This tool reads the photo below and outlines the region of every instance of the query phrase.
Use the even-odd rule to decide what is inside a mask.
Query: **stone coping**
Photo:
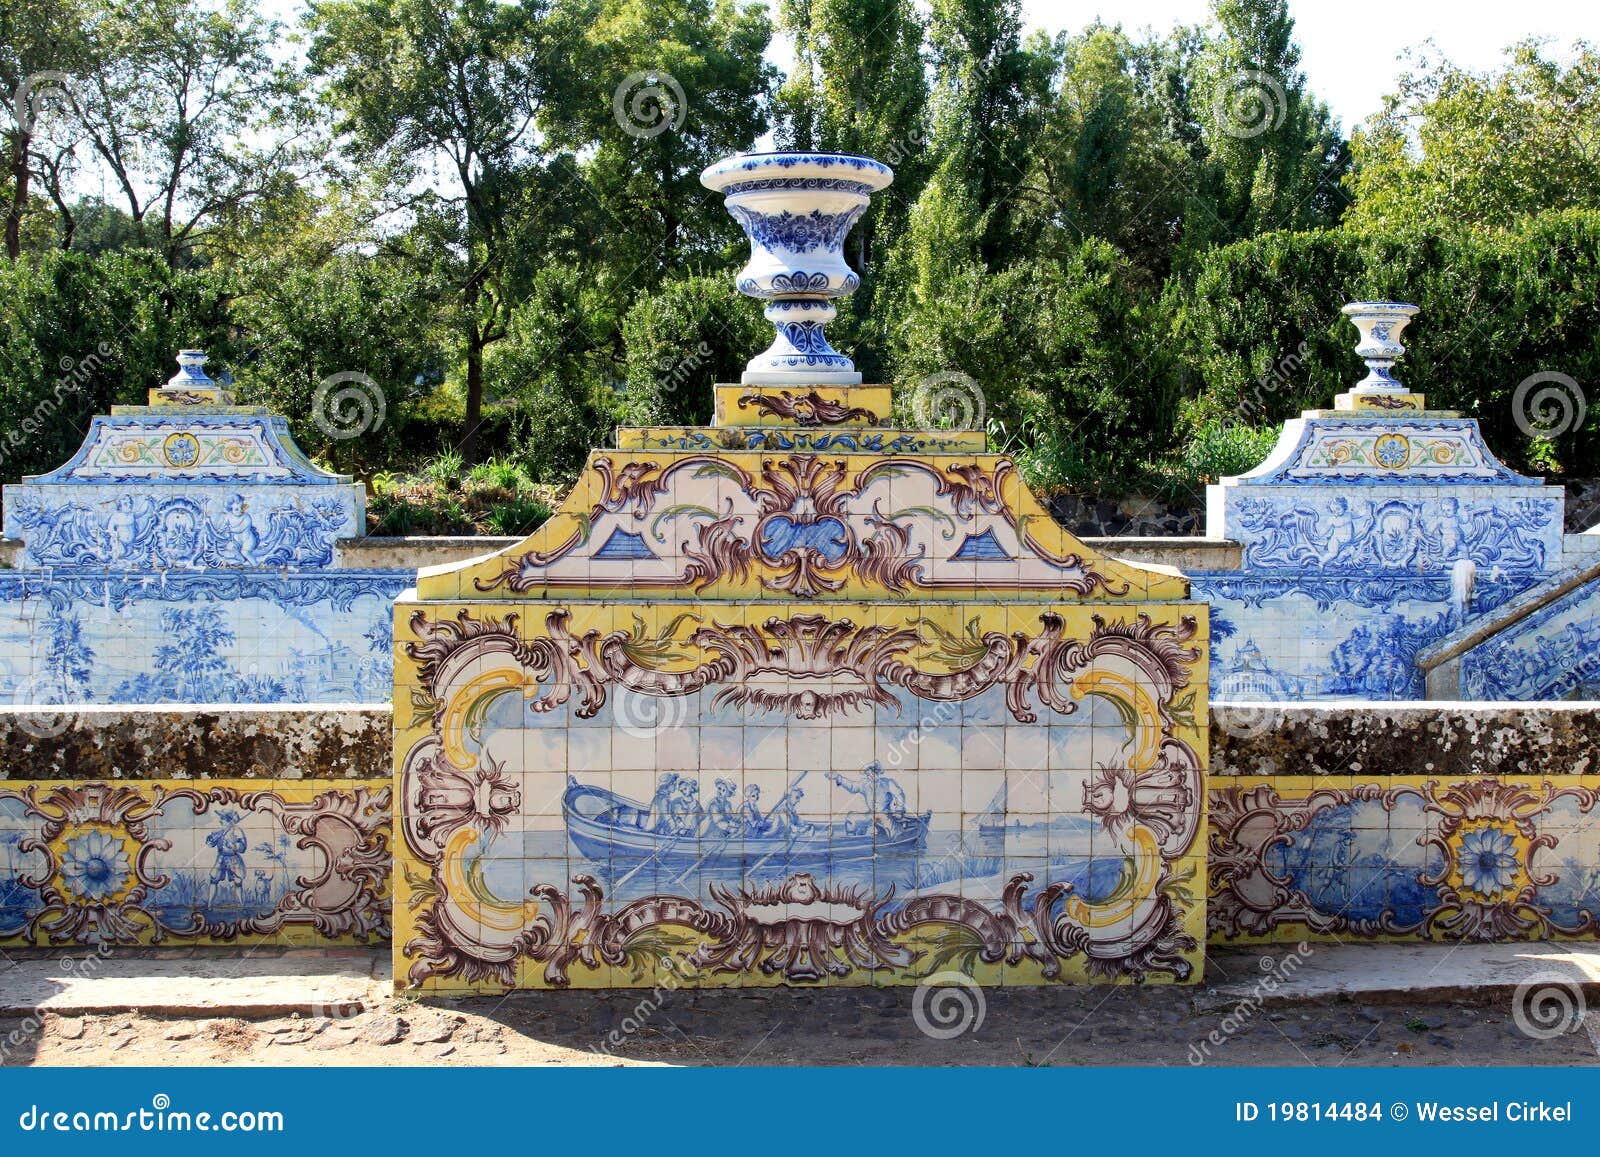
[[[60,708],[0,706],[0,779],[43,781],[75,780],[232,779],[291,780],[386,779],[390,776],[392,711],[388,703],[374,704],[226,705],[64,705]]]
[[[0,706],[0,754],[9,780],[258,778],[264,780],[387,779],[391,772],[390,735],[393,713],[388,704],[242,706],[88,705],[46,714],[35,708]],[[1377,775],[1600,774],[1600,703],[1499,703],[1343,701],[1334,703],[1212,704],[1212,775]]]
[[[1600,775],[1600,702],[1385,702],[1351,701],[1310,703],[1212,703],[1210,776],[1266,775],[1338,777],[1392,775]]]
[[[1426,673],[1451,660],[1456,659],[1493,636],[1510,628],[1540,610],[1600,576],[1600,559],[1586,565],[1570,568],[1547,581],[1529,589],[1492,611],[1472,619],[1466,626],[1423,649],[1417,654],[1416,663]]]

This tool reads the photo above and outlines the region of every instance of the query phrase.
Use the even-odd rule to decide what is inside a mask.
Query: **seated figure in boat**
[[[765,818],[765,834],[781,836],[807,835],[815,825],[801,819],[797,810],[798,803],[804,794],[804,790],[796,786],[786,790]]]
[[[746,787],[743,800],[740,806],[740,814],[744,827],[745,834],[749,836],[760,836],[768,833],[768,820],[761,810],[760,801],[760,789],[758,785],[751,784]]]
[[[679,776],[671,805],[672,830],[678,835],[693,835],[700,833],[707,814],[700,801],[699,784],[688,776]]]
[[[885,774],[880,763],[875,761],[866,767],[859,778],[847,778],[838,771],[827,771],[827,778],[843,790],[861,798],[866,814],[862,817],[853,817],[846,820],[846,831],[859,834],[872,829],[887,837],[897,836],[915,821],[907,814],[905,793],[897,782]]]
[[[732,836],[741,830],[742,822],[735,808],[734,797],[738,785],[726,778],[717,778],[714,783],[714,794],[707,806],[707,833],[716,836]]]
[[[672,832],[674,828],[673,810],[677,797],[679,774],[667,771],[659,776],[646,824],[646,829],[653,832]]]

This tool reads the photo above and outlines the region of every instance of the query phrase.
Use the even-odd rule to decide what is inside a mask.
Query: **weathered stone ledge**
[[[1600,703],[1350,702],[1303,704],[1212,703],[1212,776],[1249,775],[1600,775]]]
[[[53,780],[193,778],[326,779],[387,779],[391,772],[391,708],[386,704],[363,705],[215,706],[82,706],[47,714],[35,708],[0,707],[0,780]],[[1600,705],[1577,703],[1539,704],[1427,702],[1423,703],[1344,702],[1335,704],[1213,704],[1211,775],[1600,775]]]
[[[200,706],[68,706],[57,709],[0,707],[0,780],[116,780],[251,778],[266,780],[386,779],[390,775],[392,711],[387,704],[366,705]]]

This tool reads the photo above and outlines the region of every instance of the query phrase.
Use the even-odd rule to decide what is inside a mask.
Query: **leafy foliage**
[[[1038,488],[1178,495],[1255,464],[1281,418],[1328,401],[1360,375],[1342,302],[1376,295],[1416,301],[1424,310],[1400,374],[1439,403],[1479,416],[1496,450],[1530,471],[1600,471],[1588,428],[1534,442],[1514,424],[1510,394],[1536,370],[1596,380],[1600,326],[1600,52],[1581,42],[1563,54],[1525,42],[1494,73],[1467,73],[1427,50],[1400,79],[1384,110],[1347,139],[1304,75],[1286,0],[1214,0],[1206,23],[1154,35],[1096,23],[1075,34],[1022,36],[1021,0],[781,0],[772,11],[752,0],[310,0],[303,64],[284,51],[287,32],[239,0],[13,0],[0,8],[0,86],[13,93],[29,76],[67,77],[54,100],[3,128],[7,260],[0,268],[0,461],[8,477],[51,468],[76,447],[83,417],[164,381],[179,346],[205,346],[246,397],[286,412],[304,446],[331,465],[375,478],[371,510],[383,530],[522,532],[537,523],[616,423],[697,424],[709,419],[712,382],[731,380],[771,336],[758,308],[731,286],[748,250],[738,228],[697,179],[705,163],[760,141],[881,156],[897,175],[849,237],[863,283],[830,332],[871,380],[894,382],[907,421],[924,378],[965,373],[981,387],[987,428]],[[339,372],[365,373],[381,387],[386,421],[357,440],[329,438],[311,414],[318,383]],[[782,78],[764,57],[775,32],[793,41],[795,66]]]

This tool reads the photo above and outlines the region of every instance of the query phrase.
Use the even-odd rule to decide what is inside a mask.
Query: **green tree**
[[[74,137],[71,129],[63,127],[73,119],[78,81],[73,74],[82,67],[86,51],[82,31],[85,10],[79,0],[7,0],[0,8],[0,91],[7,107],[0,111],[0,134],[5,140],[7,200],[5,224],[6,256],[15,261],[22,251],[24,220],[29,211],[36,177],[44,178],[62,168]]]
[[[931,194],[924,221],[923,249],[959,244],[991,268],[998,268],[1008,256],[1002,220],[995,211],[1027,177],[1030,150],[1036,125],[1023,112],[1039,102],[1028,99],[1047,84],[1051,61],[1021,47],[1021,0],[933,0],[928,35],[934,80],[931,98],[935,168],[929,187]],[[961,265],[961,247],[950,260]]]
[[[506,414],[514,454],[537,482],[569,484],[581,468],[591,447],[600,445],[615,418],[613,394],[618,385],[607,325],[595,323],[597,290],[587,270],[557,263],[538,272],[528,298],[512,317],[506,340],[494,349],[488,368],[489,381]]]
[[[569,118],[582,46],[592,22],[592,8],[578,0],[553,4],[540,0],[312,0],[308,21],[314,32],[308,58],[339,114],[338,126],[356,162],[382,168],[417,218],[413,241],[429,250],[435,268],[448,270],[456,291],[455,325],[461,336],[466,373],[462,456],[474,461],[483,409],[485,351],[507,334],[519,290],[508,275],[516,239],[510,207],[532,208],[524,197],[547,136]],[[442,157],[450,173],[442,188],[429,188],[428,168]]]
[[[1327,109],[1308,92],[1286,0],[1213,0],[1214,27],[1199,57],[1199,91],[1204,111],[1206,159],[1195,183],[1185,224],[1189,253],[1268,230],[1313,228],[1336,223],[1347,204],[1340,184],[1349,167],[1349,151]]]
[[[172,271],[156,253],[141,251],[97,257],[56,250],[0,265],[0,296],[8,305],[0,315],[0,476],[9,480],[56,467],[80,446],[87,418],[117,403],[144,403],[146,390],[167,380],[175,370],[174,351],[187,347],[207,348],[221,367],[237,363],[227,308],[230,289],[227,279],[211,271]]]
[[[1028,178],[1008,207],[1018,249],[1047,255],[1075,251],[1089,236],[1106,239],[1127,255],[1149,284],[1156,284],[1168,269],[1185,207],[1185,186],[1193,168],[1190,154],[1171,123],[1172,113],[1149,74],[1149,46],[1135,45],[1120,29],[1094,25],[1076,37],[1061,36],[1037,50],[1054,58],[1053,80],[1038,118],[1037,147],[1031,151]]]
[[[1351,139],[1356,165],[1349,184],[1356,201],[1349,220],[1356,228],[1505,227],[1542,210],[1600,207],[1600,51],[1583,41],[1576,44],[1567,67],[1545,57],[1541,43],[1527,40],[1511,48],[1506,66],[1496,72],[1474,73],[1429,55],[1399,79],[1398,92]]]
[[[72,89],[78,134],[74,157],[104,173],[143,242],[161,252],[169,265],[197,261],[211,231],[254,202],[283,192],[308,170],[295,71],[271,57],[281,26],[258,15],[248,0],[116,0],[83,27],[86,57],[81,77]],[[52,173],[52,189],[70,240],[74,218],[61,189],[71,169],[58,165]]]
[[[776,71],[762,59],[773,31],[764,8],[731,0],[605,0],[592,36],[591,86],[579,105],[578,135],[569,143],[589,154],[582,166],[582,193],[593,201],[595,238],[603,247],[603,260],[595,264],[618,323],[631,295],[648,291],[688,265],[716,259],[740,234],[718,198],[708,194],[697,178],[702,168],[730,153],[749,149],[766,129]]]
[[[327,457],[344,469],[383,470],[400,451],[409,401],[427,383],[442,380],[444,370],[435,323],[442,288],[423,271],[389,256],[346,255],[310,267],[295,260],[259,260],[238,269],[239,290],[229,314],[247,349],[234,371],[244,399],[268,404],[289,417],[300,445],[311,453]],[[319,382],[342,371],[367,374],[381,392],[382,422],[363,431],[360,438],[336,438],[326,420],[319,424],[313,409]]]

